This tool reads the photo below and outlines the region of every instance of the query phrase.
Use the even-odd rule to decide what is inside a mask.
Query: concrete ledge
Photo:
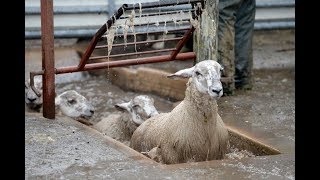
[[[183,79],[175,80],[166,78],[170,73],[160,70],[150,68],[142,67],[137,68],[139,69],[119,68],[114,68],[110,71],[112,75],[110,79],[112,83],[126,90],[145,92],[157,94],[157,95],[174,100],[182,100],[185,95],[186,84],[189,79]]]
[[[250,151],[257,156],[272,155],[276,155],[282,153],[277,149],[275,149],[275,148],[263,143],[259,140],[253,137],[251,137],[234,128],[234,127],[227,126],[228,132],[229,132],[230,144],[234,145],[236,147],[241,150],[248,150]]]

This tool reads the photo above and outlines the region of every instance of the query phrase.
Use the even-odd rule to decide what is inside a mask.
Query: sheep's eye
[[[133,105],[133,108],[138,108],[140,106],[138,105]]]
[[[197,71],[195,72],[197,76],[202,74]]]
[[[76,102],[76,100],[72,99],[70,99],[69,98],[68,103],[73,104],[77,103]]]

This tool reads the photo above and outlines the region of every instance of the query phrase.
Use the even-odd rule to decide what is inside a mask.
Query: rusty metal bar
[[[42,37],[41,35],[42,43],[42,69],[45,71],[42,77],[43,83],[43,117],[50,119],[55,119],[55,89],[54,54],[54,32],[53,9],[53,0],[41,0],[41,29]]]
[[[90,57],[89,60],[102,59],[109,58],[107,57],[111,58],[115,57],[128,56],[136,55],[149,54],[163,52],[173,51],[177,49],[175,48],[168,48],[170,49],[165,49],[155,50],[147,51],[137,52],[131,53],[119,54],[107,56],[100,56]]]
[[[178,37],[176,38],[160,39],[156,40],[142,41],[137,42],[125,43],[113,44],[112,47],[126,46],[137,45],[142,44],[146,44],[160,42],[175,41],[183,39],[181,38],[183,37]],[[108,45],[102,45],[100,46],[96,46],[95,50],[96,49],[99,49],[108,48]]]
[[[127,60],[111,61],[107,62],[90,64],[86,64],[84,68],[82,69],[78,69],[77,66],[73,66],[58,68],[55,70],[55,74],[60,74],[78,72],[92,70],[108,68],[121,67],[132,65],[136,65],[152,63],[165,62],[169,61],[173,61],[170,57],[170,55],[161,55],[163,56],[145,57],[147,58],[131,59]],[[194,59],[196,58],[196,54],[193,52],[188,52],[186,53],[179,53],[174,60],[181,60],[179,61]],[[30,76],[30,77],[34,77],[36,75],[43,75],[45,71],[39,71],[35,72],[30,72]],[[221,81],[224,82],[230,82],[233,80],[229,77],[221,77]],[[33,78],[30,78],[30,82],[33,81]],[[38,91],[34,88],[33,89],[34,91]]]
[[[124,5],[122,5],[114,15],[107,21],[106,25],[103,25],[96,33],[92,39],[90,43],[88,48],[81,59],[81,60],[78,66],[79,69],[83,68],[85,65],[87,60],[91,55],[97,43],[100,38],[111,26],[115,21],[117,19],[123,14],[124,10],[127,6],[125,3]]]
[[[83,69],[78,69],[77,66],[73,66],[57,68],[55,73],[58,74],[68,73],[84,71],[100,69],[118,67],[120,67],[132,65],[137,65],[150,63],[154,63],[170,61],[179,60],[184,60],[195,59],[196,55],[194,52],[189,52],[185,53],[179,53],[176,57],[175,59],[171,59],[171,55],[166,55],[149,57],[133,59],[122,60],[114,61],[110,61],[98,63],[86,64]]]
[[[176,59],[175,58],[180,51],[192,35],[195,29],[193,26],[189,29],[190,30],[186,32],[183,39],[181,39],[178,43],[176,47],[176,49],[173,53],[172,51],[171,57],[172,59]]]

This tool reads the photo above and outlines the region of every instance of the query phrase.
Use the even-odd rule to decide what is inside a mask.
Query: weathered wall
[[[206,0],[206,3],[204,8],[203,9],[202,15],[200,19],[199,20],[199,24],[195,31],[194,38],[193,48],[197,55],[196,62],[203,61],[201,60],[211,59],[216,60],[217,58],[217,38],[218,16],[218,0]]]

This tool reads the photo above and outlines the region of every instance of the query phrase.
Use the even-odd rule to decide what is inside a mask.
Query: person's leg
[[[235,31],[234,27],[236,18],[235,13],[239,6],[240,0],[219,0],[218,9],[219,9],[218,36],[218,62],[225,68],[221,76],[231,78],[232,82],[228,83],[223,83],[224,94],[232,95],[235,88],[234,80],[233,82],[235,71],[235,63],[234,65],[235,58],[234,49],[235,41],[234,43],[235,37]]]
[[[254,27],[255,16],[256,6],[256,0],[243,0],[236,14],[235,31],[235,84],[236,88],[247,89],[252,89],[252,70],[253,62],[252,47],[252,43]]]

